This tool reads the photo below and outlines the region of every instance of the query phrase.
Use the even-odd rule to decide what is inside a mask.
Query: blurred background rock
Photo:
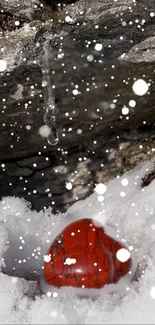
[[[139,163],[154,157],[155,119],[155,36],[155,9],[154,0],[145,1],[121,0],[116,2],[112,0],[43,1],[25,0],[0,1],[0,59],[5,59],[7,63],[7,70],[0,75],[0,196],[14,196],[23,197],[32,203],[32,208],[39,210],[52,205],[54,212],[64,211],[77,200],[83,199],[92,193],[96,183],[105,182],[131,169]],[[44,88],[42,82],[42,64],[45,41],[50,39],[50,82],[54,93],[56,106],[55,111],[57,131],[59,136],[59,143],[55,146],[48,145],[47,139],[39,135],[39,129],[44,123]],[[140,78],[144,79],[149,84],[149,92],[143,96],[137,96],[132,89],[134,81]],[[94,50],[96,42],[102,45],[101,51]],[[124,106],[129,108],[129,114],[121,113]],[[135,106],[128,104],[132,99],[136,102]]]

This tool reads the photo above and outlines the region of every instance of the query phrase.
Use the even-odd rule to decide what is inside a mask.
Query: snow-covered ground
[[[108,183],[106,192],[98,197],[96,192],[84,201],[78,202],[71,207],[66,214],[54,216],[51,209],[38,212],[32,211],[28,203],[21,199],[12,197],[4,197],[0,203],[0,255],[1,259],[0,288],[0,324],[106,324],[155,324],[155,180],[148,187],[141,188],[142,179],[154,166],[154,162],[149,162],[138,167],[122,176],[113,180]],[[94,216],[101,219],[105,225],[112,227],[117,239],[124,242],[133,255],[137,262],[137,272],[130,284],[124,284],[119,291],[104,292],[95,299],[81,298],[72,293],[61,293],[56,288],[51,297],[39,291],[39,279],[42,272],[43,256],[46,252],[53,237],[57,235],[58,229],[63,228],[65,223],[74,219],[86,217],[93,218]]]

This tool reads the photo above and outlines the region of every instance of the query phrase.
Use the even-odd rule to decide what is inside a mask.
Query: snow
[[[127,250],[128,249],[122,248],[119,250],[118,251],[116,255],[117,259],[122,262],[126,262],[130,257],[131,256],[129,251]]]
[[[127,178],[123,178],[125,179],[122,179],[121,183],[123,186],[127,186],[129,183]]]
[[[138,166],[132,171],[125,173],[122,177],[118,177],[106,184],[107,190],[104,194],[104,202],[99,202],[97,193],[95,192],[85,200],[75,203],[66,214],[53,215],[50,208],[41,212],[32,211],[30,205],[22,199],[11,197],[4,197],[0,203],[0,254],[1,258],[0,287],[0,324],[7,324],[97,324],[155,324],[154,310],[155,306],[155,203],[154,195],[155,191],[155,180],[146,187],[141,187],[142,178],[154,168],[154,161]],[[102,290],[102,294],[93,298],[76,296],[75,292],[62,292],[56,288],[51,292],[42,295],[39,286],[38,281],[42,272],[43,261],[51,241],[64,226],[69,221],[84,217],[93,218],[97,216],[106,227],[112,228],[117,239],[123,242],[130,253],[135,259],[137,263],[137,272],[130,283],[123,283],[117,291],[114,284],[111,292]],[[125,197],[119,194],[125,190]]]
[[[127,115],[129,112],[129,107],[128,109],[125,105],[122,109],[122,113],[123,115]]]
[[[97,193],[101,195],[105,193],[107,189],[107,186],[106,188],[105,184],[100,183],[96,186],[95,190]]]
[[[68,14],[65,18],[65,21],[68,23],[72,23],[73,21],[73,20]]]
[[[89,62],[93,62],[94,58],[95,57],[91,54],[90,53],[87,57],[87,61]]]
[[[6,70],[7,66],[7,62],[5,60],[1,59],[0,60],[0,72],[4,72]]]
[[[148,92],[149,88],[149,87],[145,80],[141,79],[139,79],[135,81],[132,87],[133,90],[136,95],[142,96],[146,94]]]
[[[134,100],[130,100],[129,102],[129,106],[134,108],[136,105],[136,101]]]
[[[95,46],[95,50],[97,51],[101,51],[102,49],[102,44],[100,43],[96,43]]]
[[[50,135],[51,131],[50,127],[46,125],[42,125],[39,129],[39,133],[41,136],[46,138]]]
[[[70,182],[66,182],[66,189],[71,190],[72,188],[72,183]]]
[[[75,96],[79,94],[79,91],[76,89],[75,88],[72,92],[74,96],[75,94]]]

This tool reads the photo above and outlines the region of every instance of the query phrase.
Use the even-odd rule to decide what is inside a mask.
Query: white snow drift
[[[51,209],[39,212],[31,211],[29,204],[22,199],[11,197],[4,197],[0,203],[0,258],[1,262],[0,285],[0,323],[3,324],[80,324],[149,324],[155,324],[155,315],[154,311],[155,307],[155,180],[149,186],[142,188],[141,185],[142,179],[154,166],[154,161],[140,166],[120,177],[113,180],[106,184],[107,189],[104,193],[104,200],[99,202],[98,197],[98,193],[95,193],[85,200],[77,203],[72,206],[67,213],[54,216]],[[43,260],[51,241],[53,230],[59,225],[63,226],[69,215],[73,215],[73,220],[77,218],[87,217],[101,219],[101,223],[112,227],[118,240],[126,244],[128,250],[134,255],[138,265],[136,275],[130,284],[126,284],[118,291],[111,293],[106,292],[94,300],[89,298],[79,298],[73,293],[61,293],[57,289],[51,294],[41,294],[39,290],[38,280],[42,271]],[[125,178],[129,182],[123,182]],[[122,191],[126,194],[121,196]]]

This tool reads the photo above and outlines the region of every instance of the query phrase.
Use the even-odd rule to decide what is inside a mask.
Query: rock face
[[[0,139],[0,158],[1,162],[0,181],[2,185],[0,191],[0,196],[13,195],[24,197],[31,202],[34,208],[39,209],[52,204],[55,211],[64,210],[76,200],[83,198],[90,194],[96,182],[105,181],[131,168],[141,161],[154,156],[154,125],[155,121],[154,98],[155,48],[154,43],[155,21],[154,0],[149,0],[147,4],[145,0],[134,1],[129,0],[65,1],[25,1],[13,0],[8,2],[0,1],[0,7],[2,15],[0,30],[1,53],[0,58],[6,60],[7,68],[0,76],[0,103],[1,108]],[[56,127],[60,142],[55,146],[51,146],[45,137],[41,136],[40,128],[46,121],[51,128],[51,122],[56,118]],[[132,89],[134,82],[138,79],[143,79],[148,85],[148,91],[142,96],[138,96]],[[49,108],[49,104],[55,106],[54,115]],[[49,72],[43,75],[42,70],[47,70],[47,64]],[[48,43],[47,57],[45,55]]]

